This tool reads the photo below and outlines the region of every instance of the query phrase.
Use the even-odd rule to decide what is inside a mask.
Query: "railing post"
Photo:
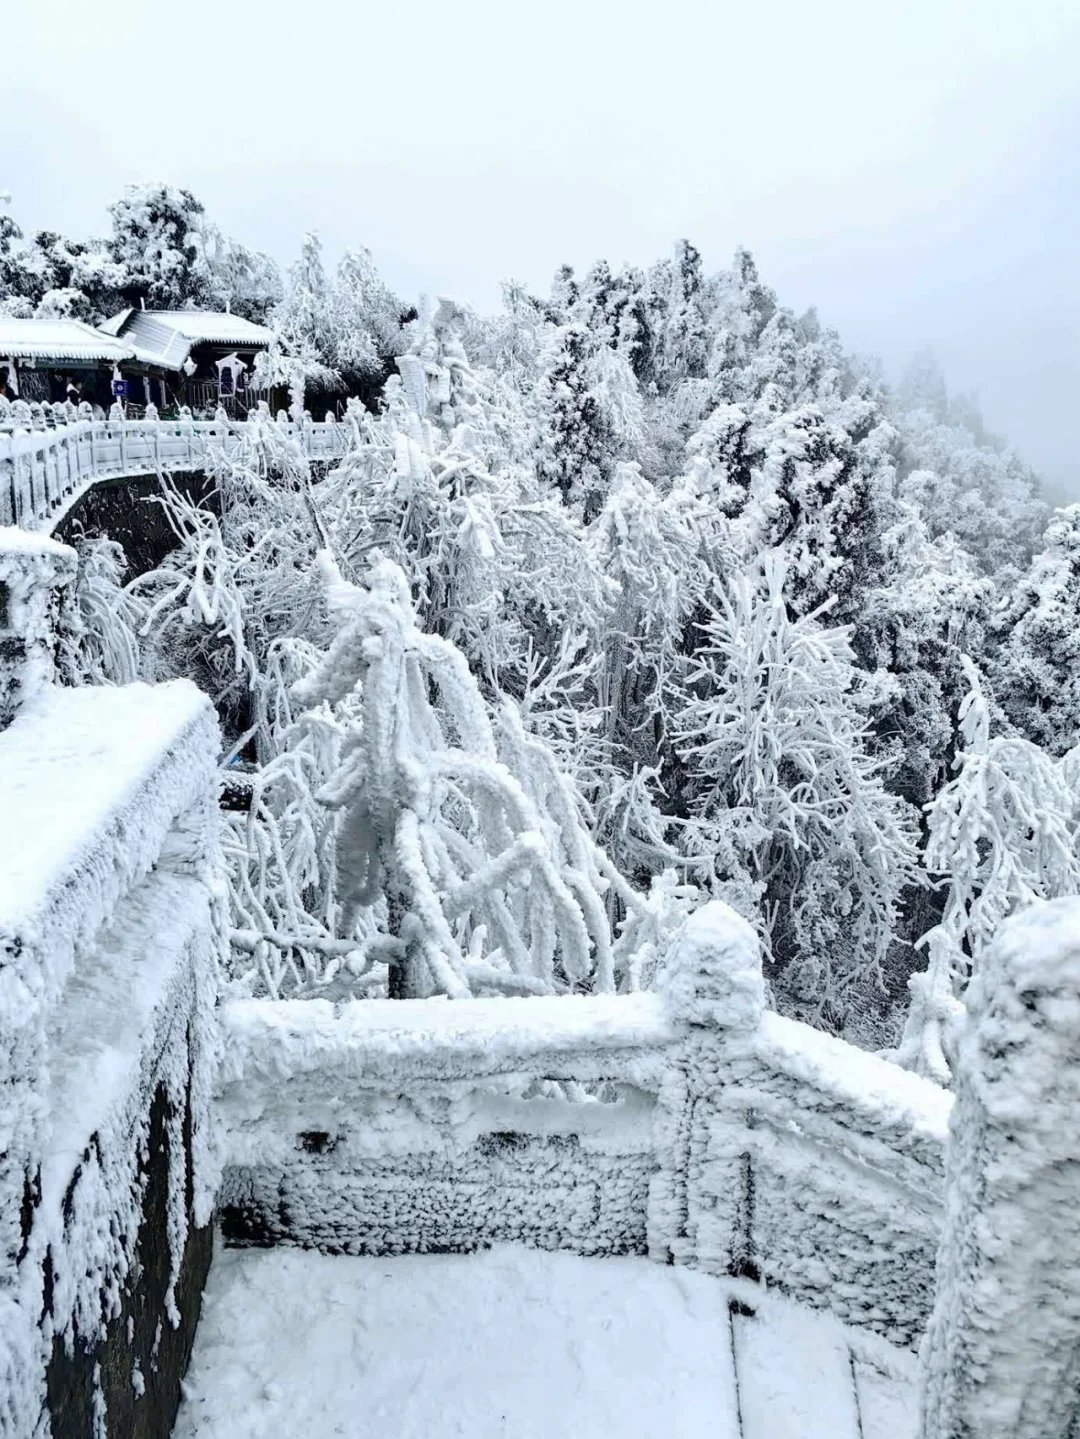
[[[13,527],[17,522],[17,508],[15,466],[13,451],[12,438],[10,434],[0,433],[0,507],[0,524]]]
[[[946,1221],[938,1258],[936,1303],[923,1345],[922,1439],[1071,1439],[1080,1432],[1080,897],[1038,902],[1005,922],[980,964],[966,994],[966,1015],[957,1021],[954,1070],[956,1095],[946,1160]]]
[[[12,435],[14,512],[13,525],[24,526],[33,519],[33,470],[30,456],[22,445],[18,443],[28,432],[17,430]],[[30,514],[26,514],[28,497]]]
[[[717,1260],[713,1234],[703,1254],[692,1213],[693,1193],[705,1157],[706,1141],[701,1106],[708,1108],[708,1096],[721,1088],[725,1052],[751,1041],[760,1026],[765,1004],[760,942],[749,923],[727,905],[714,900],[693,913],[676,932],[669,946],[660,982],[669,1016],[683,1031],[683,1040],[660,1093],[655,1130],[658,1168],[650,1187],[647,1222],[649,1256],[667,1262],[705,1261],[708,1269],[729,1268],[736,1244],[729,1234],[720,1245],[724,1255]]]

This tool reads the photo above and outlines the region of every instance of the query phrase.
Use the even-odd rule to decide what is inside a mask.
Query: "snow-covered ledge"
[[[220,1200],[226,1234],[236,1242],[292,1242],[353,1253],[474,1248],[509,1238],[588,1254],[639,1253],[762,1281],[907,1345],[917,1342],[932,1303],[934,1260],[941,1224],[942,1155],[951,1096],[900,1068],[765,1010],[758,940],[728,907],[711,903],[691,917],[672,943],[663,993],[458,1001],[235,1001],[225,1006],[219,1109],[226,1131],[226,1166]]]
[[[1075,1439],[1080,1421],[1080,1172],[1080,897],[1037,902],[1006,921],[981,962],[967,991],[954,1062],[956,1100],[947,1157],[948,1210],[939,1262],[937,1298],[924,1349],[922,1439]]]
[[[187,1351],[200,1282],[190,1240],[198,1232],[206,1261],[215,1178],[208,1142],[213,1007],[222,920],[217,911],[216,766],[219,739],[213,709],[195,687],[181,680],[168,685],[73,689],[38,686],[0,736],[0,1312],[0,1434],[34,1434],[46,1404],[56,1433],[141,1433],[140,1406],[172,1413]]]

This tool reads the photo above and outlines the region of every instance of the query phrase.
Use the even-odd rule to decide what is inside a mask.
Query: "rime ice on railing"
[[[1080,899],[1073,897],[1037,903],[1007,920],[980,962],[966,995],[967,1017],[959,1022],[954,1064],[956,1097],[947,1153],[945,1231],[938,1260],[937,1295],[925,1347],[922,1439],[1073,1439],[1080,1410],[1077,1359],[1080,1349]]]
[[[29,529],[49,529],[84,491],[101,479],[168,472],[204,471],[212,454],[228,453],[241,443],[246,422],[196,421],[184,411],[178,421],[112,419],[99,421],[45,413],[18,402],[0,420],[0,525],[16,525]],[[297,426],[286,418],[284,428],[300,443],[308,459],[338,460],[344,453],[350,432],[345,426],[307,421]]]
[[[358,1253],[472,1248],[507,1239],[590,1254],[629,1252],[758,1281],[904,1345],[916,1342],[929,1311],[940,1220],[941,1156],[951,1095],[888,1062],[765,1010],[759,941],[748,924],[723,904],[703,905],[672,935],[663,964],[662,992],[469,1000],[233,1001],[222,1008],[225,1039],[218,1103],[228,1154],[220,1199],[228,1233],[239,1242],[282,1240]]]

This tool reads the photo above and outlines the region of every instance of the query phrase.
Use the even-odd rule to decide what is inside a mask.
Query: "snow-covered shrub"
[[[78,567],[75,581],[65,596],[58,663],[64,682],[76,684],[128,684],[140,678],[142,671],[140,631],[147,615],[138,593],[122,584],[128,564],[121,545],[104,538],[85,538],[77,543]]]

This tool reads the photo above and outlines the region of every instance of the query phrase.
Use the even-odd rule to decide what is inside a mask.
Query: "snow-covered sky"
[[[649,261],[687,235],[718,268],[740,242],[749,246],[784,301],[798,308],[814,302],[855,349],[876,351],[895,369],[921,343],[934,346],[953,387],[978,390],[989,425],[1008,434],[1061,493],[1080,498],[1080,451],[1073,422],[1079,393],[1080,7],[1076,0],[753,0],[415,0],[224,3],[201,0],[114,7],[36,0],[4,6],[0,24],[0,180],[24,229],[104,230],[104,207],[129,181],[160,179],[192,188],[222,228],[288,262],[307,226],[319,229],[330,254],[363,242],[402,295],[442,290],[488,306],[508,274],[543,288],[558,262]]]

